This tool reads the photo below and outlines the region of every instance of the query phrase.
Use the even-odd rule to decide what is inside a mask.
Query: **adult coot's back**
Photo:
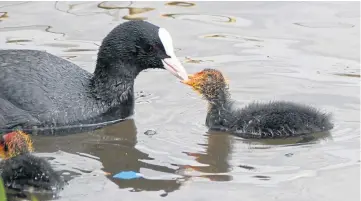
[[[5,129],[17,128],[48,127],[71,125],[86,123],[97,123],[129,117],[133,113],[134,105],[134,79],[142,70],[150,68],[164,68],[180,79],[187,79],[187,73],[175,55],[170,34],[164,29],[144,21],[129,21],[115,27],[103,40],[99,50],[94,75],[68,61],[43,51],[31,50],[0,50],[0,128]]]
[[[228,131],[244,138],[282,138],[294,136],[298,136],[320,132],[327,131],[333,128],[333,124],[331,122],[328,114],[321,113],[317,109],[312,107],[285,101],[276,101],[269,103],[253,103],[243,108],[239,108],[235,107],[234,102],[231,98],[229,93],[228,86],[221,72],[214,69],[206,69],[202,71],[190,76],[190,79],[184,82],[192,87],[196,91],[200,93],[207,100],[209,104],[208,112],[206,120],[206,125],[212,130],[217,130]]]

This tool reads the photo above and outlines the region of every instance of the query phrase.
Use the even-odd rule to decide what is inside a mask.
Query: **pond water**
[[[213,200],[243,200],[262,201],[267,200],[296,201],[315,200],[319,201],[360,200],[359,187],[360,169],[360,67],[360,2],[153,2],[0,2],[0,48],[44,50],[71,61],[93,73],[98,47],[103,37],[118,24],[130,19],[144,19],[167,29],[172,35],[177,54],[190,74],[207,67],[220,69],[228,79],[232,96],[241,106],[254,101],[288,100],[311,105],[332,113],[335,126],[330,136],[309,143],[287,144],[292,142],[251,142],[223,133],[209,133],[205,126],[206,102],[188,87],[182,84],[166,71],[156,70],[141,73],[136,80],[137,99],[133,118],[98,130],[65,136],[34,136],[36,155],[47,157],[56,170],[60,171],[70,181],[56,200],[62,201],[73,200],[188,200],[192,201]],[[119,180],[111,176],[122,171],[134,171],[142,174],[143,178],[131,180]]]

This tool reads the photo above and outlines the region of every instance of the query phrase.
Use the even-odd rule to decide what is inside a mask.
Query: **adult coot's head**
[[[105,37],[99,50],[96,70],[95,71],[95,75],[120,75],[124,77],[130,76],[134,78],[141,71],[148,68],[164,68],[180,79],[185,80],[187,79],[187,74],[185,69],[175,55],[171,36],[167,30],[154,25],[145,21],[140,21],[129,21],[121,24],[116,27]]]
[[[182,82],[192,87],[195,91],[199,93],[209,101],[213,101],[218,100],[221,98],[226,98],[222,95],[228,95],[228,87],[227,80],[225,79],[220,71],[213,69],[205,69],[201,71],[192,75],[188,75],[189,79]]]
[[[33,144],[31,139],[29,135],[21,131],[16,131],[9,133],[5,134],[0,137],[0,158],[5,159],[11,158],[22,154],[29,153],[33,151]]]

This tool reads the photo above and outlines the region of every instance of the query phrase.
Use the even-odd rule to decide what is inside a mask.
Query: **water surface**
[[[269,141],[258,142],[248,141],[222,133],[209,133],[205,127],[206,103],[188,87],[180,83],[166,71],[150,70],[140,74],[136,81],[136,113],[132,119],[97,130],[68,136],[50,137],[34,136],[37,155],[48,157],[51,163],[69,180],[69,185],[60,193],[58,201],[79,200],[207,200],[242,200],[262,201],[267,200],[296,201],[315,200],[320,201],[359,200],[359,185],[360,81],[360,6],[357,2],[158,2],[0,2],[0,48],[44,50],[71,61],[90,72],[94,70],[97,50],[102,39],[111,29],[120,23],[132,19],[145,19],[169,30],[172,35],[177,54],[190,73],[209,67],[221,69],[229,81],[232,95],[242,106],[253,101],[288,100],[312,105],[324,111],[332,112],[335,126],[330,135],[315,141],[301,143]],[[137,171],[145,177],[134,180],[119,180],[111,177],[121,171]]]

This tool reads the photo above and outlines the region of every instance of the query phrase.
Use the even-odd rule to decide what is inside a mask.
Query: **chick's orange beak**
[[[199,73],[192,74],[188,74],[188,80],[184,80],[182,81],[183,83],[193,87],[201,83],[202,82],[202,78],[204,75],[204,73],[202,72],[197,72]]]
[[[194,82],[193,77],[194,79],[194,75],[192,74],[188,74],[188,79],[186,80],[182,80],[181,82],[187,85],[192,86],[193,86]]]

